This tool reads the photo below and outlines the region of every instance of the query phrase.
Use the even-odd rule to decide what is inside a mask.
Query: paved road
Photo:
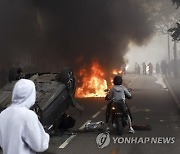
[[[151,142],[145,143],[125,143],[119,144],[113,142],[113,137],[118,137],[115,132],[110,132],[110,144],[106,147],[102,149],[98,148],[96,142],[96,138],[100,131],[88,132],[83,132],[82,130],[78,130],[88,121],[92,121],[94,122],[102,120],[104,121],[105,117],[105,110],[106,102],[101,98],[92,98],[78,99],[79,102],[84,105],[85,111],[81,117],[77,111],[72,108],[67,112],[74,116],[77,120],[75,127],[72,131],[74,134],[67,133],[57,136],[51,137],[50,148],[43,154],[94,154],[98,153],[107,154],[160,154],[158,153],[166,154],[179,154],[180,148],[180,111],[174,101],[162,79],[161,76],[143,76],[127,75],[124,77],[126,80],[126,84],[130,86],[133,90],[133,99],[127,102],[131,109],[133,116],[133,124],[148,124],[152,126],[152,131],[138,131],[134,134],[129,134],[126,128],[122,137],[120,138],[121,140],[130,137],[139,139],[149,137],[150,139],[159,137],[159,144],[157,143],[152,144]],[[164,137],[172,137],[171,144],[162,144]]]
[[[126,75],[126,83],[130,84],[130,85],[133,90],[133,99],[127,102],[132,110],[134,124],[148,124],[152,126],[152,131],[138,131],[134,134],[129,134],[127,129],[124,130],[123,139],[128,137],[141,138],[149,137],[150,139],[158,137],[160,138],[159,144],[157,143],[152,144],[151,142],[145,143],[132,143],[114,144],[113,137],[118,137],[114,132],[110,133],[110,137],[111,141],[109,145],[102,149],[98,149],[96,142],[96,138],[99,133],[98,131],[85,133],[83,132],[78,132],[73,135],[64,135],[57,137],[52,137],[50,147],[45,154],[83,154],[94,154],[98,153],[117,154],[152,154],[156,153],[171,154],[178,154],[180,150],[180,111],[177,107],[175,103],[168,90],[161,79],[161,76],[144,76]],[[95,121],[104,120],[105,110],[104,106],[106,105],[103,99],[99,98],[91,98],[87,99],[79,99],[78,101],[82,103],[85,107],[85,111],[81,117],[77,119],[77,122],[74,130],[79,130],[83,124],[90,120]],[[169,144],[163,144],[164,137],[172,137],[172,142]],[[71,110],[71,114],[78,118],[78,112]]]

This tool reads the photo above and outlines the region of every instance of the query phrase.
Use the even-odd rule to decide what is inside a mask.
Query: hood
[[[36,99],[36,95],[35,84],[30,80],[24,79],[20,79],[15,85],[13,90],[12,99],[12,105],[15,105],[29,108],[33,105],[34,105]]]
[[[113,89],[118,92],[119,92],[123,90],[123,86],[121,85],[114,85]]]

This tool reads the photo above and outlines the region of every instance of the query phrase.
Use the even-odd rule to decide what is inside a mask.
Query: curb
[[[173,98],[175,102],[179,108],[180,110],[180,103],[178,99],[171,88],[169,84],[164,75],[163,73],[162,75],[164,80],[166,85],[167,85],[168,89],[169,89],[170,93]]]

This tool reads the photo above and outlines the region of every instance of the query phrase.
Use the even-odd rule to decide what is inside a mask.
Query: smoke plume
[[[48,71],[56,71],[65,66],[69,66],[76,70],[77,70],[81,67],[89,65],[94,60],[98,60],[101,66],[107,70],[107,71],[115,67],[119,67],[123,62],[123,57],[128,49],[128,44],[132,42],[141,46],[149,38],[153,32],[153,23],[150,22],[148,13],[147,13],[141,0],[18,0],[14,1],[10,0],[2,0],[0,6],[0,17],[1,21],[0,26],[0,40],[1,56],[5,57],[6,61],[10,61],[16,65],[26,66],[35,68],[35,70]]]

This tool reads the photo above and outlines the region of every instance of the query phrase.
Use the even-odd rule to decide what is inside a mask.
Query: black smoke
[[[91,64],[92,60],[98,60],[101,66],[108,71],[113,68],[118,68],[124,62],[123,57],[128,49],[128,45],[131,41],[136,44],[141,45],[149,39],[153,32],[153,24],[149,19],[149,15],[145,9],[142,0],[15,0],[2,0],[0,6],[0,40],[1,56],[4,56],[5,61],[12,64],[10,65],[22,65],[22,67],[28,67],[38,71],[57,71],[66,66],[72,67],[73,69],[77,70],[81,67]]]

